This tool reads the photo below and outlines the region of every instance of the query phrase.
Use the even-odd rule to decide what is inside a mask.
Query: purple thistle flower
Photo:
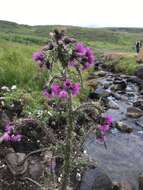
[[[106,116],[105,118],[105,122],[109,125],[111,125],[113,120],[112,117],[113,116]]]
[[[110,129],[109,125],[108,125],[102,124],[104,125],[100,125],[98,128],[100,131],[104,133],[104,132],[108,132]]]
[[[65,82],[64,80],[64,85],[65,89],[70,89],[72,85],[72,82],[70,80],[66,80]]]
[[[82,68],[82,70],[85,70],[89,68],[90,66],[90,64],[89,63],[85,63]]]
[[[38,51],[38,52],[33,53],[32,58],[34,61],[38,62],[40,67],[42,67],[44,63],[43,64],[44,58],[44,53],[42,51]]]
[[[60,93],[61,89],[60,85],[56,83],[55,83],[51,85],[51,90],[53,95],[58,95]]]
[[[93,51],[91,48],[86,48],[86,54],[87,60],[90,65],[94,63],[95,59]]]
[[[21,134],[13,135],[15,134],[11,135],[10,140],[10,141],[15,142],[20,142],[22,138],[22,135]]]
[[[63,99],[67,99],[68,97],[68,92],[64,90],[62,90],[59,94],[59,98]]]
[[[86,52],[86,46],[85,48],[84,44],[80,43],[77,43],[75,46],[75,50],[77,55],[82,56],[84,56]]]
[[[87,69],[93,64],[94,64],[95,58],[93,51],[91,48],[87,47],[83,44],[81,43],[77,43],[75,47],[75,53],[77,57],[78,55],[78,58],[82,59],[78,61],[81,61],[82,69],[82,70],[86,70]],[[73,65],[72,61],[70,64]]]
[[[9,134],[6,132],[0,137],[0,142],[7,141],[5,142],[10,141],[10,139],[11,139]]]
[[[75,96],[79,93],[80,89],[80,83],[74,83],[76,84],[72,84],[71,91],[72,95]]]

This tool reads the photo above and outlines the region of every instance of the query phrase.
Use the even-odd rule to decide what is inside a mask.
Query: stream
[[[121,132],[115,127],[113,127],[110,133],[107,137],[107,150],[103,144],[98,143],[94,135],[90,134],[85,143],[85,147],[84,147],[87,152],[89,157],[95,161],[96,161],[99,168],[106,173],[109,178],[113,181],[119,182],[123,180],[129,181],[132,185],[133,189],[138,190],[138,179],[139,175],[143,172],[143,110],[143,95],[139,88],[138,84],[131,81],[131,77],[126,75],[115,74],[108,72],[101,72],[97,71],[97,74],[95,71],[95,77],[97,81],[97,87],[94,93],[94,98],[98,98],[103,97],[108,104],[107,108],[104,113],[105,116],[111,115],[113,119],[113,125],[120,125],[127,129],[128,128],[133,131],[131,133]],[[94,174],[90,172],[86,174],[86,179],[81,186],[81,190],[87,190],[93,189],[92,185],[94,181],[92,177]]]

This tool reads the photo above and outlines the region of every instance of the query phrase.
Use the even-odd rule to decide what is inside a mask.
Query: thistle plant
[[[33,54],[33,60],[37,62],[41,69],[47,69],[49,76],[49,80],[45,87],[43,91],[43,95],[47,98],[48,101],[55,101],[57,104],[64,103],[65,107],[65,111],[67,115],[67,125],[65,129],[66,133],[66,137],[64,149],[64,160],[63,179],[61,187],[62,190],[66,190],[69,182],[70,171],[71,167],[72,148],[73,136],[73,131],[75,127],[74,124],[75,124],[74,119],[75,111],[73,108],[73,104],[74,98],[80,93],[80,89],[84,87],[83,86],[82,73],[89,68],[94,65],[95,61],[95,57],[92,49],[86,46],[82,43],[77,42],[75,39],[64,35],[64,31],[54,30],[54,32],[50,34],[50,39],[47,45],[42,48],[38,51]],[[99,140],[104,140],[104,135],[109,129],[109,125],[112,121],[108,117],[105,123],[106,124],[98,126],[97,133]],[[70,74],[74,69],[74,77]]]

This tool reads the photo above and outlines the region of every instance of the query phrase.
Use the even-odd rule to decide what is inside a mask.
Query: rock
[[[142,91],[141,89],[140,94],[143,95],[143,90]]]
[[[96,89],[95,93],[99,99],[101,97],[106,97],[110,95],[110,92],[109,91],[104,89],[103,87],[100,87]]]
[[[88,98],[89,98],[93,100],[94,100],[98,98],[96,93],[94,92],[90,92],[88,96]]]
[[[122,122],[118,122],[120,121],[116,122],[115,127],[121,132],[126,133],[130,133],[134,130],[132,128],[127,126],[127,125]]]
[[[96,70],[101,69],[99,68],[103,65],[103,61],[101,60],[97,60],[94,65],[94,69]]]
[[[107,97],[111,94],[110,93],[109,91],[104,89],[105,88],[101,86],[101,87],[98,88],[94,91],[96,92],[90,92],[88,96],[90,99],[99,99],[100,97],[104,98],[102,97]]]
[[[84,175],[82,179],[81,186],[80,185],[80,190],[112,190],[112,184],[111,180],[105,173],[102,169],[98,168],[91,168],[87,170]]]
[[[139,68],[138,68],[136,72],[135,73],[135,74],[138,78],[143,79],[143,66]]]
[[[122,99],[121,95],[115,92],[111,92],[113,93],[111,95],[118,100],[121,100]]]
[[[115,79],[114,84],[116,84],[116,88],[114,89],[118,90],[122,90],[121,91],[126,89],[127,85],[127,82],[123,80],[116,81]]]
[[[139,63],[143,63],[143,48],[141,48],[138,55],[137,56],[137,62]]]
[[[104,89],[108,89],[111,85],[111,83],[107,82],[109,83],[104,83]]]
[[[143,89],[143,80],[141,79],[136,76],[132,76],[128,78],[127,81],[128,82],[134,83],[138,85],[140,91],[141,90]]]
[[[139,189],[139,190],[143,190],[143,174],[140,174],[139,178],[138,176]]]
[[[133,106],[140,108],[142,111],[143,109],[143,100],[139,100],[135,102],[134,101]]]
[[[120,190],[120,186],[119,182],[113,182],[112,185],[112,190]]]
[[[136,119],[136,124],[142,128],[143,128],[143,117],[140,117],[137,121]]]
[[[7,165],[10,171],[14,176],[18,175],[22,175],[23,174],[27,171],[28,165],[27,159],[24,163],[25,164],[20,165],[19,163],[25,158],[25,154],[23,153],[15,153],[15,151],[11,148],[10,148],[7,150],[8,152],[5,158],[6,162]]]
[[[130,86],[127,86],[126,89],[126,91],[130,93],[134,91],[133,90]]]
[[[101,70],[101,71],[96,72],[96,76],[101,77],[105,77],[107,73],[105,71]]]
[[[87,85],[94,90],[96,89],[99,83],[98,82],[95,78],[93,79],[91,79],[87,81]]]
[[[133,188],[132,184],[128,181],[123,180],[120,182],[113,182],[113,190],[133,190]]]
[[[134,107],[128,107],[127,109],[127,113],[126,113],[128,117],[137,118],[138,118],[142,116],[143,116],[143,111],[138,108]]]
[[[114,101],[115,100],[109,99],[110,97],[107,99],[109,100],[108,105],[109,108],[115,109],[119,109],[119,108],[118,104]]]
[[[38,181],[39,179],[40,178],[44,176],[44,170],[43,166],[39,160],[40,159],[33,159],[30,161],[29,168],[29,173],[31,178]]]

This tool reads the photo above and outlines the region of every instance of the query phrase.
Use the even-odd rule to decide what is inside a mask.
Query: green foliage
[[[115,66],[115,70],[116,70],[123,73],[128,74],[129,74],[133,75],[138,66],[138,64],[136,62],[135,58],[131,57],[124,57],[120,59],[118,64]]]
[[[136,60],[135,56],[129,56],[125,57],[121,57],[114,59],[110,61],[108,61],[105,63],[113,65],[116,72],[121,72],[121,73],[133,75],[136,70],[138,66],[137,62],[136,64]]]
[[[29,117],[38,119],[38,120],[43,122],[47,122],[49,118],[50,117],[54,114],[53,110],[49,107],[47,106],[47,102],[45,98],[42,96],[42,92],[40,91],[36,91],[28,92],[27,90],[21,89],[16,89],[18,90],[13,90],[4,94],[4,100],[7,105],[10,105],[14,102],[12,101],[19,100],[17,101],[21,100],[22,104],[24,105],[23,109],[24,117]]]
[[[14,84],[24,88],[33,89],[40,89],[43,85],[47,77],[48,77],[46,73],[45,74],[41,73],[36,64],[32,60],[32,56],[33,50],[34,52],[37,47],[38,46],[32,46],[20,45],[15,43],[11,43],[5,42],[0,44],[0,86],[5,85],[10,86],[14,85]]]

